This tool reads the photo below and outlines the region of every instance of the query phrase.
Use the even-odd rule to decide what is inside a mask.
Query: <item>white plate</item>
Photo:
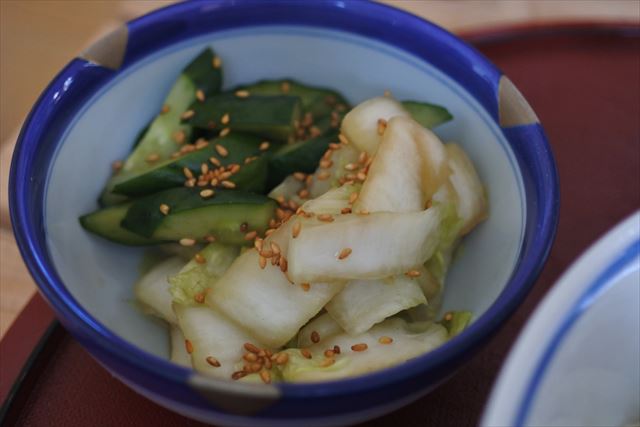
[[[536,310],[511,352],[494,388],[482,421],[481,426],[617,426],[638,425],[640,420],[640,212],[637,212],[608,233],[579,258],[561,278]]]

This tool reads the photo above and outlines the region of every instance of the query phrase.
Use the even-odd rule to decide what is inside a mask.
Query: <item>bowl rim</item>
[[[47,257],[47,247],[43,224],[45,191],[40,199],[29,196],[32,165],[30,161],[43,137],[43,130],[60,108],[55,101],[57,92],[69,77],[80,77],[86,71],[103,75],[103,68],[81,59],[74,59],[55,77],[36,102],[25,122],[18,138],[12,161],[9,184],[11,220],[19,249],[26,264],[41,292],[58,316],[74,326],[72,334],[95,345],[99,351],[133,368],[164,377],[168,381],[185,382],[195,371],[172,364],[125,341],[96,320],[71,296],[55,273],[55,268]],[[327,382],[304,384],[282,383],[276,385],[284,398],[291,397],[335,396],[389,385],[466,358],[465,353],[483,344],[512,313],[528,293],[546,261],[555,237],[558,219],[559,191],[557,172],[553,154],[540,124],[535,124],[536,132],[526,136],[539,151],[536,167],[541,168],[545,180],[537,183],[533,189],[539,198],[539,222],[532,227],[529,255],[523,257],[523,241],[519,259],[508,282],[491,306],[461,334],[441,347],[402,364],[361,376]],[[501,72],[475,49],[445,30],[421,18],[391,6],[370,2],[345,2],[337,0],[304,5],[328,13],[349,12],[368,22],[403,22],[419,35],[434,34],[448,46],[453,47],[488,75],[503,76]],[[205,2],[194,1],[174,4],[157,10],[129,22],[130,37],[136,37],[177,13],[194,14]],[[311,26],[360,34],[345,23],[328,21],[319,16],[306,18],[315,20],[313,25],[289,21],[290,25]],[[422,57],[413,51],[416,41],[407,39],[403,43],[389,37],[389,33],[380,32],[374,36],[379,41]],[[209,4],[221,11],[233,8],[240,9],[255,6],[256,2],[248,1],[218,0]],[[498,123],[497,110],[481,100],[479,93],[470,92]],[[134,63],[144,55],[143,48],[137,45],[137,50],[127,53],[125,60]],[[176,41],[169,39],[146,47],[146,54],[150,54]],[[300,7],[296,0],[274,0],[269,5],[281,7]],[[22,221],[35,203],[37,222]],[[86,83],[94,91],[102,85],[95,82]],[[511,138],[505,135],[512,149]],[[179,40],[191,38],[188,34]]]

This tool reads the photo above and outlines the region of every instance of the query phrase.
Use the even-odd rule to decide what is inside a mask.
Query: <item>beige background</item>
[[[4,334],[17,314],[35,291],[35,287],[22,262],[10,230],[7,202],[7,176],[16,132],[32,104],[51,78],[73,57],[91,42],[122,22],[172,2],[168,1],[82,1],[0,0],[0,337]],[[491,26],[544,21],[589,20],[622,20],[640,23],[640,0],[605,1],[551,0],[519,1],[514,0],[450,1],[413,1],[385,1],[429,19],[454,32],[468,32]]]

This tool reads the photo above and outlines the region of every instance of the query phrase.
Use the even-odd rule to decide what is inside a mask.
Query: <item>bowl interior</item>
[[[390,89],[397,99],[423,100],[447,106],[456,119],[436,129],[443,141],[455,141],[462,145],[474,162],[487,189],[490,205],[490,218],[467,238],[448,278],[443,309],[464,309],[473,311],[477,319],[492,304],[506,284],[519,257],[525,223],[524,190],[517,162],[502,133],[491,117],[462,87],[423,60],[385,44],[339,31],[287,26],[271,26],[225,31],[186,41],[154,53],[118,75],[88,102],[68,127],[51,166],[47,187],[45,222],[47,240],[56,271],[73,297],[102,324],[126,340],[156,355],[166,356],[168,349],[166,330],[160,323],[141,313],[134,304],[132,288],[137,276],[143,251],[110,243],[89,234],[80,227],[78,217],[97,208],[96,200],[110,173],[110,162],[126,156],[138,131],[157,113],[167,91],[182,68],[205,46],[211,45],[223,60],[225,88],[266,78],[294,78],[303,82],[331,87],[340,91],[354,104]]]

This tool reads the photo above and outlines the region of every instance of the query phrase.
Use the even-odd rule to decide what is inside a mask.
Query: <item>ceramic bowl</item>
[[[640,423],[640,212],[637,212],[604,236],[573,264],[545,298],[530,320],[511,352],[492,393],[482,424],[488,426],[632,426]]]
[[[12,221],[20,250],[41,291],[69,332],[111,373],[151,400],[193,418],[225,425],[307,425],[348,424],[386,413],[423,395],[449,376],[471,356],[522,301],[545,261],[554,236],[558,207],[558,183],[553,157],[538,118],[509,79],[471,47],[439,27],[400,10],[374,3],[355,1],[306,2],[285,0],[277,1],[216,1],[180,3],[133,20],[92,46],[62,70],[40,97],[25,123],[15,151],[10,182]],[[445,141],[458,141],[473,159],[488,190],[491,215],[464,243],[465,249],[449,276],[443,309],[473,310],[476,320],[463,334],[434,351],[398,366],[361,377],[321,384],[277,384],[259,387],[208,378],[167,362],[167,333],[162,327],[136,310],[131,293],[142,251],[111,244],[81,230],[77,217],[96,208],[96,198],[109,175],[111,161],[125,157],[137,132],[157,111],[168,88],[187,62],[210,44],[224,61],[225,87],[260,79],[288,77],[342,91],[353,104],[391,89],[396,98],[424,100],[445,105],[456,118],[437,130]]]

